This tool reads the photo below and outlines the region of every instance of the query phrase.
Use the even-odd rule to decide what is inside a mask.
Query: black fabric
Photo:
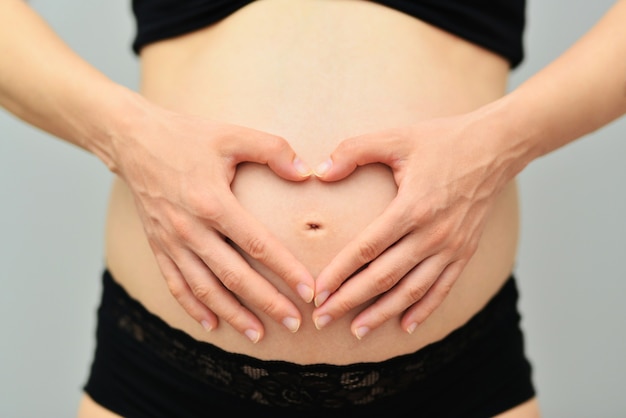
[[[393,8],[427,22],[505,57],[513,68],[519,65],[523,58],[523,33],[525,25],[525,0],[371,0],[384,5]],[[133,43],[133,50],[137,53],[148,43],[188,33],[215,23],[255,0],[132,0],[133,10],[136,20],[136,36]]]
[[[443,418],[490,417],[520,404],[534,396],[530,364],[524,354],[523,336],[519,326],[520,316],[516,307],[518,295],[514,278],[510,278],[494,298],[463,326],[441,340],[410,354],[375,363],[362,363],[340,366],[328,364],[302,365],[281,361],[264,361],[248,356],[226,352],[211,344],[198,341],[182,331],[172,328],[133,299],[105,271],[103,278],[103,296],[98,312],[97,347],[85,390],[95,402],[127,418],[196,417],[219,417],[239,412],[264,417],[378,417],[382,416]]]
[[[137,54],[143,46],[149,43],[185,34],[205,27],[215,23],[255,0],[132,0],[132,9],[136,19],[136,34],[133,44],[133,49]]]
[[[372,0],[413,16],[503,56],[508,59],[512,67],[517,67],[523,59],[523,34],[525,26],[525,0]]]

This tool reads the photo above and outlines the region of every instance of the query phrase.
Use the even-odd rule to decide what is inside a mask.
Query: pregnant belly
[[[503,95],[508,67],[501,58],[398,12],[367,2],[321,2],[258,1],[211,28],[149,46],[142,53],[142,93],[154,102],[171,109],[266,131],[286,138],[301,157],[312,166],[324,160],[340,141],[351,136],[414,123],[424,119],[468,111]],[[517,195],[514,183],[505,189],[496,202],[475,255],[442,306],[411,336],[402,331],[395,317],[360,342],[349,331],[349,322],[361,309],[352,312],[318,332],[310,320],[312,306],[298,302],[305,320],[297,334],[289,334],[283,326],[263,317],[267,335],[261,343],[253,345],[224,322],[208,335],[186,314],[169,293],[146,240],[130,194],[123,182],[117,179],[113,188],[107,228],[107,264],[120,283],[149,309],[174,326],[225,349],[264,358],[280,359],[302,363],[319,362],[342,363],[378,360],[413,351],[448,334],[481,308],[506,279],[514,262],[517,239]],[[377,164],[362,167],[342,182],[322,183],[314,178],[298,184],[280,179],[264,165],[241,164],[231,188],[243,206],[271,231],[316,275],[341,249],[383,211],[396,194],[396,187],[388,167]],[[285,294],[293,295],[276,276],[252,260],[248,262]]]
[[[382,212],[395,195],[396,187],[388,167],[378,164],[374,164],[359,168],[351,176],[339,182],[325,183],[313,178],[303,182],[289,182],[278,177],[265,166],[254,164],[245,164],[240,167],[231,188],[241,204],[270,230],[291,250],[293,254],[307,266],[313,275],[317,275],[344,246]],[[249,261],[256,266],[254,259]]]
[[[114,276],[129,292],[150,310],[175,327],[185,331],[197,339],[213,343],[226,350],[268,359],[279,359],[301,363],[327,362],[340,364],[362,361],[377,361],[416,350],[431,342],[439,339],[462,324],[486,303],[510,273],[514,261],[517,238],[517,196],[515,184],[508,186],[499,198],[488,222],[477,252],[442,305],[412,336],[399,329],[399,318],[393,318],[362,341],[357,340],[349,331],[350,322],[363,307],[359,307],[321,331],[316,330],[311,320],[312,305],[303,303],[277,276],[246,256],[250,264],[297,304],[303,315],[303,324],[297,334],[292,334],[260,312],[256,312],[266,327],[266,336],[261,343],[253,345],[222,321],[216,330],[206,333],[178,304],[171,295],[158,269],[146,240],[129,191],[121,180],[117,180],[113,190],[107,229],[107,263]],[[314,179],[304,183],[293,183],[280,179],[265,166],[249,164],[240,168],[233,184],[233,190],[242,205],[266,226],[315,275],[354,237],[384,210],[395,194],[396,188],[388,168],[381,165],[364,166],[346,180],[328,185]]]

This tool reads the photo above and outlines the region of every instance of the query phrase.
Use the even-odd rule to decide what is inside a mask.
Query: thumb
[[[247,162],[253,162],[268,165],[276,174],[285,179],[293,181],[304,181],[312,175],[312,170],[298,157],[293,149],[290,145],[284,138],[270,134],[259,132],[255,132],[254,137],[245,139],[243,144],[237,149],[236,159],[236,163]]]
[[[330,158],[320,164],[313,170],[313,174],[323,181],[335,181],[340,180],[350,175],[357,167],[373,163],[382,163],[388,165],[393,169],[399,158],[399,153],[397,148],[398,142],[395,137],[388,134],[375,133],[362,135],[346,139],[339,144],[331,154]]]

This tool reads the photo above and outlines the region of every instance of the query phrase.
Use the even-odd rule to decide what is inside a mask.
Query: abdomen
[[[294,2],[290,0],[267,0],[253,3],[218,24],[192,34],[146,47],[142,54],[143,77],[142,92],[152,100],[171,109],[263,130],[285,137],[301,157],[313,167],[324,159],[342,139],[358,134],[415,123],[428,118],[466,112],[503,95],[509,66],[502,58],[405,15],[370,2],[349,0]],[[225,349],[265,358],[275,358],[302,363],[320,362],[341,363],[378,360],[413,351],[449,333],[481,308],[507,277],[513,265],[517,241],[517,195],[513,183],[501,194],[488,222],[478,250],[442,307],[410,337],[393,320],[360,342],[349,333],[349,322],[357,312],[352,312],[320,333],[309,320],[312,306],[300,304],[305,320],[299,333],[292,335],[265,318],[267,333],[263,342],[253,346],[224,323],[208,335],[171,298],[148,247],[128,191],[120,180],[113,189],[107,236],[107,263],[116,278],[147,307],[173,325]],[[243,164],[236,177],[232,189],[242,204],[277,236],[316,275],[344,245],[382,212],[397,191],[389,168],[378,164],[362,167],[342,182],[323,183],[314,179],[298,184],[280,179],[267,168],[256,164]],[[262,271],[280,289],[282,283],[270,273]]]

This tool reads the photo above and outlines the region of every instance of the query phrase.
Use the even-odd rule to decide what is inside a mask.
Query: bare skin
[[[19,117],[99,156],[119,177],[112,190],[107,235],[107,263],[117,280],[150,310],[196,338],[235,352],[302,363],[375,361],[416,350],[462,324],[494,294],[513,268],[517,239],[517,200],[514,177],[529,162],[602,126],[626,112],[624,85],[626,42],[624,23],[626,1],[619,1],[597,27],[558,60],[514,92],[504,97],[508,66],[502,58],[393,10],[363,1],[308,1],[268,0],[250,5],[213,27],[147,47],[142,54],[142,98],[115,85],[74,55],[18,1],[0,2],[0,28],[8,34],[20,27],[23,38],[2,37],[0,48],[9,55],[0,67],[0,103]],[[538,416],[535,401],[510,411]],[[348,276],[366,263],[370,265],[345,283]],[[36,41],[43,46],[36,54],[27,46]],[[41,64],[57,61],[58,70]]]
[[[196,115],[285,137],[306,166],[317,166],[346,138],[439,117],[467,112],[503,96],[509,65],[500,57],[393,10],[366,2],[306,2],[290,8],[295,3],[278,1],[252,3],[213,27],[146,47],[142,53],[142,94],[152,102],[176,112]],[[378,361],[414,351],[454,330],[485,305],[510,274],[515,260],[518,223],[516,183],[509,183],[494,201],[476,254],[439,310],[410,335],[400,325],[399,315],[378,327],[369,337],[358,341],[351,331],[351,321],[374,300],[366,300],[322,329],[313,320],[314,304],[304,302],[277,276],[240,249],[242,256],[274,286],[294,302],[302,316],[294,320],[276,321],[241,297],[241,303],[262,320],[264,337],[255,345],[223,321],[209,333],[184,311],[170,293],[146,239],[141,219],[137,214],[132,193],[122,180],[117,180],[112,191],[107,232],[107,264],[116,279],[147,308],[199,340],[208,341],[227,350],[266,359],[281,359],[304,364],[326,362],[345,364],[363,361]],[[313,177],[301,182],[286,181],[261,164],[240,164],[231,186],[238,202],[270,231],[316,277],[342,249],[384,211],[398,193],[391,169],[381,164],[367,164],[339,182],[325,182]],[[287,325],[298,321],[298,331],[292,335]],[[432,86],[432,79],[440,79],[440,86]],[[474,65],[473,72],[459,70]],[[298,35],[297,47],[291,42]]]
[[[298,156],[310,167],[323,160],[344,138],[442,116],[466,112],[503,96],[509,66],[502,58],[391,9],[367,2],[307,2],[293,7],[287,0],[253,3],[214,26],[192,34],[146,47],[142,54],[142,94],[152,102],[173,111],[252,128],[286,138]],[[240,249],[244,258],[281,293],[287,295],[302,314],[297,334],[293,335],[283,321],[274,321],[242,296],[240,302],[263,321],[264,336],[257,345],[248,344],[239,332],[223,322],[208,334],[172,298],[156,264],[130,189],[119,179],[112,190],[107,231],[107,265],[119,282],[153,312],[197,338],[233,351],[264,358],[280,358],[297,363],[375,361],[414,351],[456,329],[487,302],[510,274],[515,260],[518,222],[516,184],[510,183],[494,201],[477,253],[442,308],[412,336],[399,326],[399,316],[376,329],[377,337],[358,341],[350,331],[351,320],[373,300],[366,301],[319,332],[311,318],[315,305],[305,302],[277,276]],[[323,182],[313,177],[299,183],[282,179],[262,164],[240,164],[231,186],[240,205],[271,232],[315,278],[346,244],[383,212],[396,195],[397,189],[391,170],[380,163],[363,166],[342,181]],[[431,79],[441,76],[442,68],[448,68],[439,88],[433,88]],[[372,24],[389,39],[372,35]],[[474,65],[473,72],[449,70]],[[289,39],[300,36],[296,48]],[[271,13],[272,19],[260,19],[260,15]],[[386,61],[387,66],[374,65]]]

